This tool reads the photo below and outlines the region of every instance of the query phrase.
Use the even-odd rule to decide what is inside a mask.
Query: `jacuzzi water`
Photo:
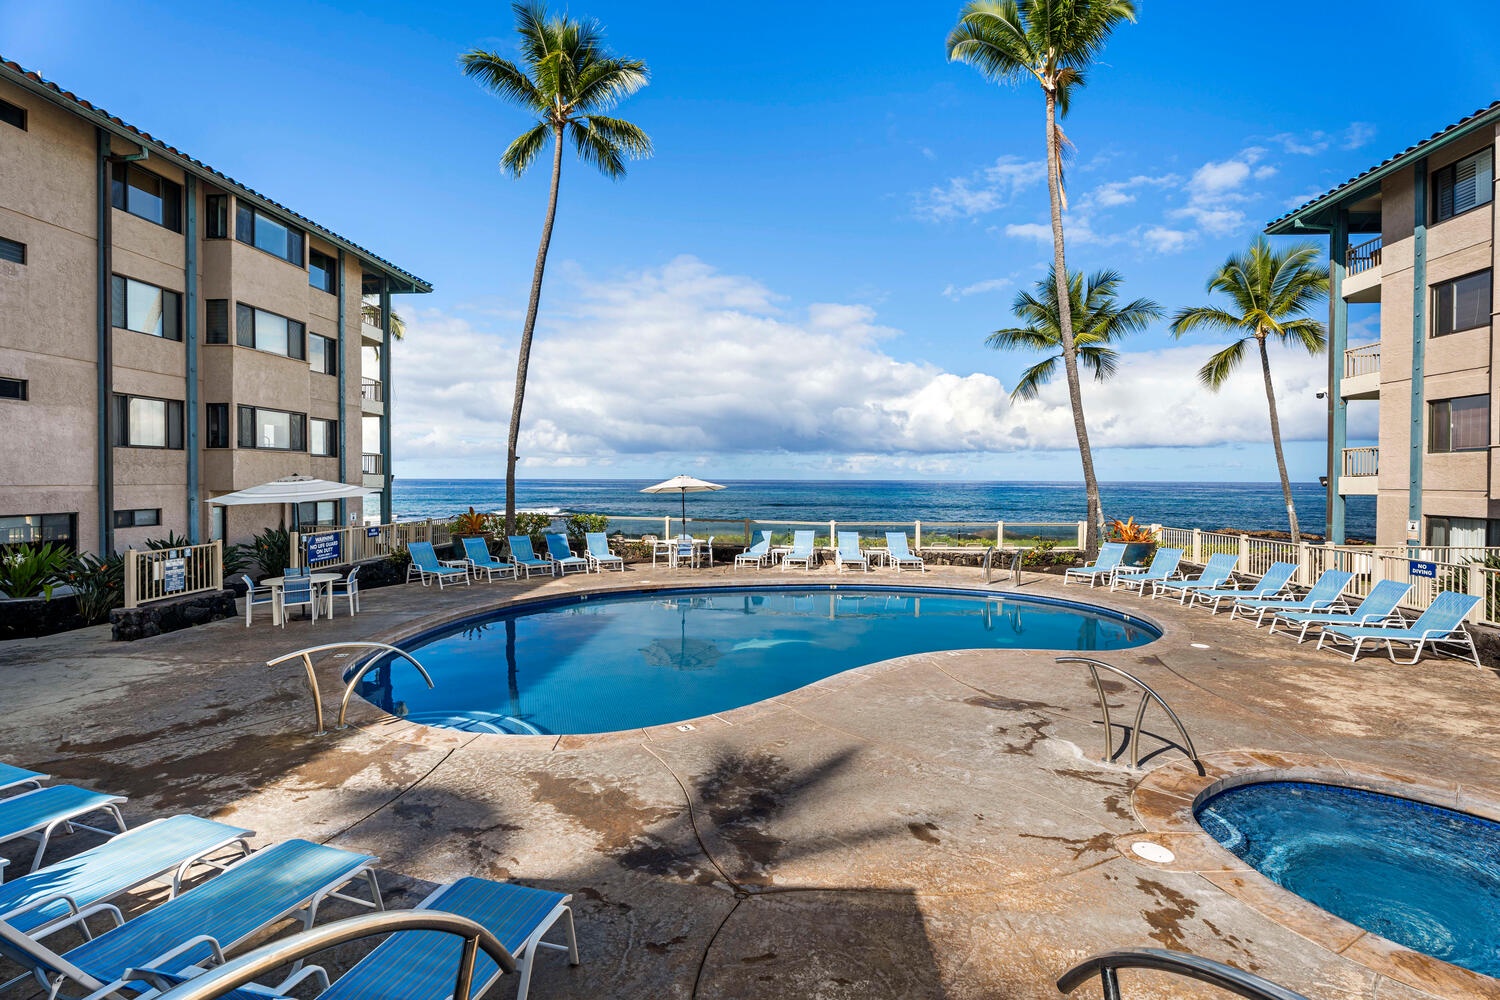
[[[595,733],[678,722],[758,702],[858,666],[920,652],[975,648],[1109,651],[1136,646],[1160,637],[1150,624],[1107,610],[1045,599],[1019,599],[980,592],[868,587],[758,587],[679,590],[571,597],[476,616],[398,643],[430,671],[436,686],[430,691],[408,662],[385,661],[365,675],[358,692],[382,709],[425,724],[511,733]]]
[[[1500,977],[1500,823],[1457,811],[1397,797],[1336,786],[1299,782],[1267,782],[1236,787],[1213,796],[1197,809],[1199,822],[1216,840],[1271,880],[1347,921],[1407,947],[1489,976]]]

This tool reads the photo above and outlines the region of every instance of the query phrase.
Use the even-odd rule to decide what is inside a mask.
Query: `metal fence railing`
[[[1378,447],[1361,447],[1357,448],[1347,448],[1342,450],[1343,466],[1342,475],[1346,477],[1366,477],[1378,475],[1379,453]]]
[[[1380,266],[1382,257],[1383,237],[1378,236],[1373,239],[1357,245],[1349,247],[1346,253],[1346,266],[1349,274],[1357,274],[1374,267]]]
[[[317,528],[291,534],[291,549],[295,566],[314,569],[351,564],[386,557],[413,541],[424,541],[439,545],[447,544],[451,539],[446,522],[438,522],[428,519],[377,525],[353,525],[342,527]]]
[[[168,549],[127,549],[124,555],[124,607],[134,608],[146,603],[223,589],[223,548],[222,541],[216,540],[208,543]]]
[[[1348,378],[1379,373],[1381,366],[1381,346],[1379,342],[1345,350],[1344,378]]]

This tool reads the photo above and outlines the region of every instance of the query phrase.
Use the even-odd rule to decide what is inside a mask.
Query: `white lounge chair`
[[[743,552],[736,555],[734,559],[734,570],[738,570],[742,566],[754,566],[758,569],[768,565],[770,557],[771,531],[758,530],[752,545]]]
[[[857,532],[840,530],[837,534],[837,547],[835,553],[835,560],[838,571],[842,573],[847,566],[857,566],[864,571],[869,572],[869,560],[860,549],[860,539]]]
[[[925,563],[922,558],[912,553],[909,548],[906,534],[902,532],[886,532],[887,548],[890,560],[898,573],[905,567],[915,566],[925,573]]]
[[[800,563],[810,570],[816,558],[815,544],[815,532],[811,530],[796,530],[794,533],[793,548],[782,560],[783,571],[788,567],[796,563]]]
[[[1125,543],[1107,542],[1100,545],[1095,562],[1081,567],[1069,568],[1065,570],[1063,584],[1067,585],[1073,577],[1087,578],[1091,589],[1100,576],[1104,577],[1106,583],[1110,582],[1112,576],[1123,560],[1126,550]]]

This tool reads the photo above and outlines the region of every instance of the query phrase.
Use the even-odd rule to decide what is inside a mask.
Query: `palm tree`
[[[972,64],[987,78],[1003,83],[1018,83],[1029,75],[1041,85],[1045,101],[1045,141],[1053,249],[1053,272],[1057,286],[1059,338],[1088,501],[1087,553],[1096,554],[1103,517],[1082,402],[1074,327],[1064,282],[1067,272],[1061,211],[1066,207],[1061,164],[1068,142],[1057,121],[1069,111],[1072,90],[1084,84],[1083,70],[1097,57],[1114,28],[1122,21],[1134,21],[1135,9],[1133,0],[970,0],[947,40],[948,59]]]
[[[506,485],[506,532],[515,533],[515,485],[518,439],[531,348],[549,245],[555,220],[565,139],[571,142],[580,158],[614,180],[625,176],[625,159],[649,156],[652,148],[648,135],[633,123],[602,114],[647,84],[647,68],[643,61],[613,57],[603,46],[602,28],[597,22],[576,20],[565,15],[550,18],[542,2],[512,4],[522,57],[520,66],[492,51],[474,49],[460,56],[463,72],[500,98],[519,105],[536,116],[536,123],[512,141],[500,159],[502,169],[516,178],[522,175],[552,139],[553,155],[550,192],[520,344],[508,441]]]
[[[1079,271],[1069,275],[1069,309],[1075,329],[1074,343],[1079,361],[1101,383],[1116,374],[1120,355],[1110,346],[1129,334],[1142,331],[1150,321],[1161,318],[1165,310],[1150,299],[1137,299],[1121,307],[1115,297],[1123,278],[1116,270],[1100,270],[1088,276],[1087,281]],[[1035,283],[1036,292],[1020,291],[1013,302],[1013,313],[1027,326],[997,330],[986,338],[986,345],[996,349],[1021,349],[1055,353],[1025,370],[1011,393],[1012,400],[1036,399],[1041,387],[1053,379],[1060,359],[1061,329],[1056,282],[1051,274]]]
[[[361,307],[362,321],[377,327],[381,325],[381,311],[378,304],[370,302],[363,302]],[[394,340],[403,340],[405,331],[404,321],[393,309],[390,314],[390,333]]]
[[[1176,338],[1199,328],[1240,334],[1240,339],[1212,356],[1197,374],[1201,382],[1213,391],[1220,389],[1245,358],[1247,345],[1253,340],[1258,348],[1269,412],[1272,439],[1293,542],[1300,542],[1299,527],[1282,447],[1278,414],[1267,345],[1269,340],[1298,345],[1315,357],[1326,348],[1325,325],[1305,313],[1328,295],[1329,276],[1316,244],[1304,243],[1276,249],[1261,236],[1243,254],[1232,254],[1207,283],[1208,292],[1223,292],[1231,301],[1233,310],[1210,306],[1181,309],[1174,317],[1171,329]]]

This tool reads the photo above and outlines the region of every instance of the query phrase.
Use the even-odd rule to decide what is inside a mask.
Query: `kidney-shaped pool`
[[[861,665],[916,653],[971,648],[1109,651],[1145,644],[1161,636],[1151,624],[1109,610],[1067,602],[972,591],[841,586],[724,588],[584,595],[522,605],[464,619],[396,643],[429,670],[436,684],[430,691],[409,664],[383,659],[361,680],[357,693],[385,711],[425,724],[506,733],[596,733],[670,723],[749,705]]]

